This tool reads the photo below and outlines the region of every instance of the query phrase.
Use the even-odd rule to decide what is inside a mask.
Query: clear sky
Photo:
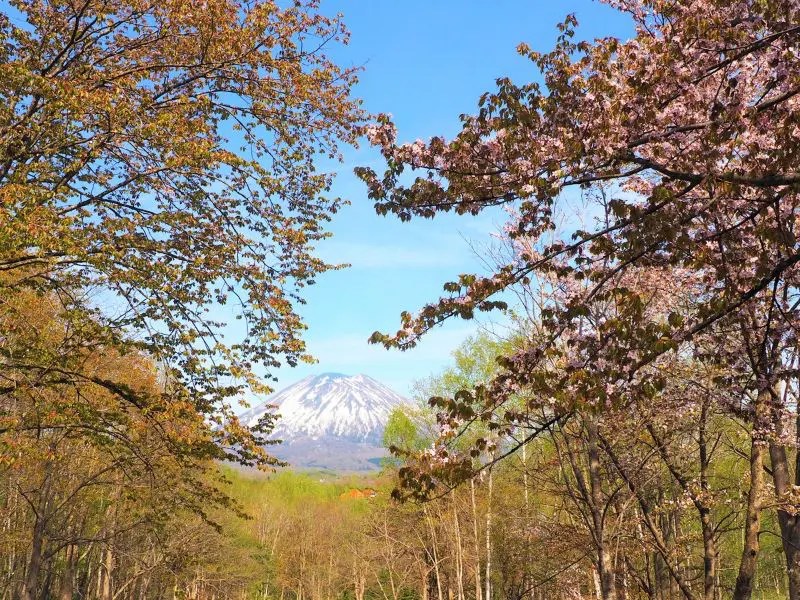
[[[355,93],[364,100],[367,111],[392,113],[401,142],[457,133],[460,114],[474,112],[480,94],[494,88],[496,78],[506,76],[522,83],[538,76],[532,64],[515,53],[516,46],[523,41],[538,50],[550,50],[557,35],[556,24],[572,11],[580,22],[578,37],[589,39],[609,35],[628,37],[632,31],[627,18],[603,4],[581,0],[558,2],[496,0],[492,2],[473,0],[322,0],[323,13],[342,12],[352,35],[351,44],[331,52],[341,65],[364,67]],[[306,294],[309,303],[300,310],[309,327],[306,338],[310,352],[320,360],[318,364],[278,370],[278,389],[310,374],[327,371],[368,374],[406,395],[412,382],[447,366],[450,352],[477,327],[474,322],[455,322],[436,331],[414,350],[403,353],[368,345],[366,340],[374,330],[396,331],[401,310],[413,311],[441,295],[442,284],[462,273],[485,270],[470,245],[484,248],[503,220],[497,214],[477,218],[452,216],[401,223],[393,217],[377,217],[361,183],[352,173],[354,165],[379,165],[378,154],[367,147],[346,152],[345,165],[339,166],[334,191],[353,203],[341,211],[330,226],[334,237],[320,245],[320,254],[328,260],[353,264],[349,269],[325,274]]]

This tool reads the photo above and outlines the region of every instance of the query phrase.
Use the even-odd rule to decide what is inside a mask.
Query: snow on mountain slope
[[[254,425],[271,405],[276,405],[280,417],[271,437],[282,440],[287,443],[303,438],[318,440],[329,438],[378,446],[390,413],[397,405],[407,404],[408,400],[377,381],[365,375],[348,376],[336,373],[325,373],[317,376],[310,376],[268,397],[264,403],[249,410],[239,416],[243,423],[249,426]]]

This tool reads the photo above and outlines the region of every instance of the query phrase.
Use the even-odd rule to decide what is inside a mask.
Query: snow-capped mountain
[[[268,397],[264,403],[251,409],[240,415],[241,422],[252,427],[266,411],[275,410],[280,416],[271,438],[283,440],[283,444],[269,448],[276,455],[296,466],[317,467],[351,470],[361,470],[375,466],[379,457],[385,454],[380,446],[384,427],[393,408],[410,402],[379,382],[363,374],[352,376],[335,373],[325,373],[317,376],[310,376]]]

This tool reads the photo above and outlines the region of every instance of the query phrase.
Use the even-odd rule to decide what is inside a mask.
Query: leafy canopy
[[[543,82],[519,84],[499,78],[497,92],[483,94],[476,114],[463,116],[463,130],[451,141],[438,136],[425,143],[397,144],[395,127],[386,115],[369,127],[369,137],[385,156],[387,168],[382,177],[369,167],[357,168],[379,213],[394,213],[404,220],[452,211],[475,214],[498,204],[510,208],[505,231],[518,250],[490,276],[465,275],[445,286],[446,295],[415,314],[403,313],[401,328],[394,334],[375,333],[371,341],[405,349],[414,346],[421,335],[448,317],[471,318],[476,312],[505,306],[494,297],[511,286],[554,278],[568,290],[560,308],[541,312],[551,332],[541,347],[511,357],[507,367],[522,378],[563,332],[570,330],[595,307],[614,300],[626,305],[627,323],[605,333],[617,343],[614,349],[592,334],[572,339],[577,350],[612,361],[621,381],[634,377],[641,367],[716,323],[750,307],[775,284],[794,284],[800,259],[796,233],[800,203],[800,175],[797,171],[800,134],[800,63],[797,59],[799,2],[629,0],[610,2],[630,14],[638,29],[629,42],[613,38],[574,42],[576,18],[567,17],[553,51],[539,54],[522,45],[518,50],[540,70]],[[659,327],[644,327],[643,299],[620,284],[617,275],[638,267],[660,268],[691,277],[704,289],[687,315],[673,317]],[[597,197],[603,212],[593,225],[569,235],[554,235],[560,215],[571,216],[570,189]],[[410,185],[404,185],[406,169],[419,174]],[[492,393],[509,394],[499,386]]]
[[[628,41],[610,37],[587,42],[575,40],[576,19],[570,15],[562,24],[554,50],[540,54],[523,44],[518,49],[540,71],[540,80],[523,84],[498,78],[496,91],[482,95],[476,114],[462,116],[462,130],[452,139],[436,136],[427,142],[397,143],[395,125],[383,115],[369,129],[369,138],[386,159],[384,173],[365,167],[357,169],[379,213],[393,213],[401,219],[432,218],[441,213],[475,214],[495,206],[507,207],[510,217],[503,230],[515,252],[489,276],[465,275],[444,286],[445,295],[414,314],[403,312],[397,333],[374,333],[371,341],[407,350],[432,328],[448,318],[472,318],[477,311],[503,308],[500,293],[516,286],[539,285],[553,296],[536,310],[542,329],[524,344],[503,356],[503,369],[487,383],[459,393],[449,409],[454,416],[472,411],[492,414],[508,400],[523,395],[553,419],[579,406],[624,405],[636,398],[652,398],[664,384],[660,374],[647,367],[669,353],[685,349],[700,335],[716,336],[722,347],[731,331],[754,330],[754,338],[770,337],[769,353],[796,346],[800,205],[800,59],[800,2],[697,0],[608,0],[634,20],[637,34]],[[584,215],[574,214],[574,198],[579,194],[596,202],[598,218],[570,234],[559,233],[559,220],[565,216],[571,228]],[[757,359],[748,369],[763,390],[779,375]],[[417,176],[408,184],[407,170]]]
[[[325,196],[331,178],[316,169],[317,158],[338,158],[337,144],[355,142],[362,113],[349,94],[355,72],[339,68],[325,54],[325,44],[347,42],[347,33],[338,19],[319,14],[316,0],[281,3],[271,1],[207,0],[201,6],[181,0],[13,0],[0,17],[0,267],[0,295],[22,289],[56,294],[71,327],[92,333],[89,342],[145,352],[155,360],[169,381],[190,391],[196,406],[219,422],[225,420],[225,399],[238,394],[246,384],[260,390],[256,370],[307,359],[300,335],[304,327],[296,312],[303,288],[329,267],[313,255],[313,245],[326,235],[322,227],[341,203]],[[243,323],[235,340],[222,340],[224,324],[208,311],[209,304],[227,305]],[[15,369],[41,369],[17,363]]]

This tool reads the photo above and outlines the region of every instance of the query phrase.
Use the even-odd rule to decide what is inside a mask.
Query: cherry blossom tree
[[[379,213],[393,213],[405,220],[434,217],[441,212],[476,214],[496,205],[509,208],[508,237],[530,241],[489,276],[463,275],[445,286],[446,295],[415,314],[403,313],[401,328],[394,334],[375,333],[371,341],[406,349],[443,320],[504,307],[498,294],[516,285],[552,280],[567,292],[541,310],[542,333],[502,360],[503,369],[494,379],[441,404],[455,423],[478,416],[492,421],[506,401],[523,392],[556,407],[548,416],[556,420],[584,405],[598,411],[654,397],[665,385],[657,365],[662,356],[696,351],[700,335],[718,339],[704,348],[726,348],[744,374],[739,381],[740,405],[752,428],[748,513],[742,562],[734,598],[752,595],[767,452],[793,398],[779,393],[795,375],[791,356],[797,342],[798,211],[800,207],[800,59],[800,2],[622,0],[609,3],[630,15],[636,26],[635,37],[626,41],[610,37],[587,42],[575,40],[576,19],[570,15],[560,26],[560,35],[552,52],[539,53],[522,44],[518,50],[540,70],[541,80],[522,84],[499,78],[497,91],[481,96],[477,114],[464,116],[461,131],[453,138],[397,144],[394,124],[384,115],[370,129],[370,141],[381,149],[388,167],[382,176],[367,167],[358,170]],[[685,280],[692,290],[683,305],[653,312],[651,286],[631,286],[627,272]],[[553,235],[558,220],[577,194],[595,194],[602,206],[597,220],[569,235]],[[786,552],[792,598],[800,597],[796,558]],[[439,447],[429,460],[465,465]],[[781,468],[776,485],[787,499],[789,469]],[[797,507],[784,504],[786,523]],[[780,465],[780,451],[771,459]],[[409,182],[407,169],[417,176]]]

